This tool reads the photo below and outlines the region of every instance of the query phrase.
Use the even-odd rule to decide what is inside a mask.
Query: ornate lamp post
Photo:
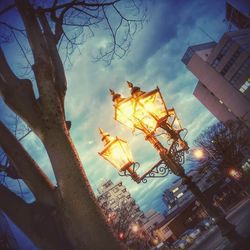
[[[120,176],[129,176],[138,183],[142,182],[145,183],[150,178],[167,176],[170,172],[182,178],[183,184],[186,184],[196,198],[205,208],[210,216],[215,218],[217,224],[221,231],[222,235],[239,248],[239,244],[241,237],[235,232],[235,226],[229,223],[220,213],[216,208],[212,206],[204,195],[190,177],[186,175],[182,165],[185,159],[185,153],[189,148],[182,134],[188,131],[181,126],[180,122],[173,108],[168,110],[158,87],[150,92],[141,91],[139,87],[134,87],[132,83],[128,82],[128,85],[131,91],[131,96],[127,98],[123,98],[120,94],[116,93],[112,90],[110,91],[113,98],[115,113],[115,119],[129,128],[133,130],[137,129],[143,132],[146,140],[159,152],[160,160],[146,172],[139,177],[136,171],[141,165],[134,161],[131,153],[126,142],[118,138],[112,138],[101,130],[100,131],[103,140],[105,144],[103,151],[99,153],[102,157],[109,161],[119,172]],[[157,130],[163,130],[167,137],[168,141],[168,146],[164,147],[156,137]]]

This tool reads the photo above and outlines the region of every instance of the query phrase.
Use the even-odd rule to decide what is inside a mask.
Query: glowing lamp
[[[241,172],[238,170],[234,168],[229,168],[228,171],[228,175],[237,180],[241,180],[240,179],[242,176]]]
[[[193,152],[194,157],[198,159],[199,159],[203,158],[204,154],[203,150],[201,149],[195,149]]]
[[[145,127],[151,132],[153,132],[156,128],[160,126],[161,122],[166,120],[168,116],[167,108],[163,99],[160,91],[158,87],[155,89],[149,92],[145,92],[141,91],[139,87],[134,87],[132,83],[128,82],[128,85],[131,90],[131,94],[134,100],[134,118],[142,123],[144,127]]]
[[[130,167],[134,162],[133,159],[132,154],[126,141],[123,140],[117,137],[112,137],[107,133],[106,133],[101,129],[99,129],[102,139],[104,143],[104,149],[100,152],[99,153],[104,159],[108,161],[119,171],[124,171]]]
[[[125,239],[125,235],[124,232],[119,232],[119,235],[118,236],[120,240],[124,240]]]

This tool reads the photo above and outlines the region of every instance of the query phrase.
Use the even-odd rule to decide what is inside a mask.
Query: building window
[[[228,40],[222,49],[221,48],[220,55],[224,56],[227,52],[228,51],[232,44],[232,40],[229,41]]]
[[[221,72],[222,75],[224,76],[235,62],[239,56],[241,51],[241,49],[238,49],[232,56],[230,59],[223,68]]]
[[[218,65],[220,61],[217,57],[213,62],[212,65],[213,68],[216,68]]]
[[[249,83],[250,78],[249,77],[248,81],[247,81],[242,85],[240,89],[239,89],[241,93],[244,93],[246,90],[247,92],[247,90],[250,86],[250,81]]]
[[[240,78],[243,74],[244,73],[248,70],[249,70],[250,64],[250,58],[247,58],[236,73],[234,75],[230,81],[231,84],[235,84]]]
[[[182,192],[177,195],[177,199],[178,199],[184,195]]]
[[[230,40],[231,41],[227,41],[223,48],[221,50],[217,57],[215,58],[211,65],[212,65],[213,68],[216,68],[220,62],[223,57],[227,52],[231,46],[232,45],[232,41]]]

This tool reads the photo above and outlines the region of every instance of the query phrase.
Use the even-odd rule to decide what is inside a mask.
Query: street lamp
[[[193,152],[191,152],[194,157],[198,159],[203,159],[204,157],[204,151],[206,151],[206,153],[210,156],[215,160],[216,160],[216,159],[213,153],[205,147],[201,147],[203,148],[196,148],[191,151]]]
[[[143,132],[145,136],[145,140],[151,143],[154,148],[159,152],[160,160],[146,172],[140,176],[136,172],[141,165],[133,161],[131,152],[128,148],[128,144],[124,141],[118,138],[110,139],[108,134],[100,131],[102,139],[105,143],[105,149],[99,154],[107,160],[118,170],[120,175],[125,176],[129,176],[138,183],[142,182],[146,183],[148,178],[161,177],[167,176],[170,172],[182,178],[182,182],[187,185],[196,198],[205,208],[210,216],[215,218],[223,236],[227,237],[233,244],[240,243],[241,237],[235,232],[235,226],[229,223],[207,199],[190,177],[186,175],[182,165],[185,159],[184,153],[188,151],[189,147],[182,134],[184,131],[186,135],[187,130],[182,127],[174,109],[167,109],[160,91],[158,87],[150,92],[141,91],[140,87],[135,87],[132,83],[128,82],[128,86],[131,92],[131,96],[126,98],[115,92],[110,90],[114,104],[115,114],[115,119],[124,125],[133,130],[137,129]],[[159,129],[163,130],[168,139],[168,146],[164,147],[155,135]]]

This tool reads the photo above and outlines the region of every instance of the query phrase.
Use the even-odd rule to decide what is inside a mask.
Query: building
[[[236,0],[231,0],[226,3],[226,20],[231,23],[239,29],[250,28],[250,5],[248,0],[240,0],[242,1]]]
[[[18,250],[20,249],[13,233],[5,216],[1,210],[0,211],[0,249],[7,250]]]
[[[114,212],[119,210],[126,205],[131,207],[130,210],[131,217],[135,219],[136,220],[142,219],[144,218],[144,214],[141,210],[139,206],[136,204],[134,199],[132,198],[130,193],[129,193],[124,185],[122,185],[122,182],[115,184],[110,180],[108,180],[101,184],[97,189],[99,194],[97,198],[100,205],[103,209],[107,209],[111,212]]]
[[[206,218],[208,215],[204,207],[200,204],[189,190],[182,183],[181,179],[177,179],[170,188],[165,191],[162,199],[168,208],[168,197],[164,194],[172,192],[171,204],[174,196],[176,206],[169,209],[165,219],[158,227],[165,226],[172,232],[173,236],[165,241],[171,243],[174,237],[178,238],[182,234],[188,229],[193,228],[202,220]],[[242,190],[238,183],[228,178],[225,179],[217,170],[200,168],[200,169],[191,170],[187,174],[192,177],[193,180],[211,203],[216,207],[221,210],[222,213],[226,213],[237,203],[243,198]]]
[[[250,28],[231,32],[226,32],[222,37],[218,43],[212,42],[191,46],[187,50],[183,56],[182,61],[187,67],[199,80],[194,91],[195,96],[216,118],[222,122],[232,119],[239,119],[248,126],[250,126]]]
[[[141,226],[142,222],[145,218],[144,214],[129,193],[124,185],[120,182],[116,184],[109,180],[102,183],[97,189],[98,193],[97,199],[99,204],[102,209],[107,220],[114,232],[120,240],[126,240],[126,244],[130,246],[137,243],[137,248],[139,249],[143,248],[147,241],[145,237]]]
[[[151,239],[152,241],[154,238],[153,232],[155,228],[155,227],[165,219],[163,215],[159,213],[152,209],[145,213],[145,218],[144,216],[143,222],[142,220],[144,230]]]
[[[174,242],[176,239],[172,232],[168,227],[168,226],[162,223],[165,221],[165,217],[160,213],[152,209],[145,213],[145,217],[143,221],[143,225],[142,226],[145,233],[150,241],[151,245],[156,246],[161,243],[166,241],[166,240],[171,238],[172,240],[169,241]]]
[[[168,210],[168,214],[172,213],[173,212],[180,207],[181,207],[193,199],[194,197],[192,193],[187,187],[187,186],[182,184],[182,180],[179,178],[174,181],[169,189],[166,189],[163,194],[163,201],[166,206]],[[214,171],[210,169],[205,171],[202,171],[202,169],[193,169],[187,173],[188,176],[192,176],[192,180],[197,184],[201,191],[205,191],[213,185],[218,181],[218,179],[215,175]]]

